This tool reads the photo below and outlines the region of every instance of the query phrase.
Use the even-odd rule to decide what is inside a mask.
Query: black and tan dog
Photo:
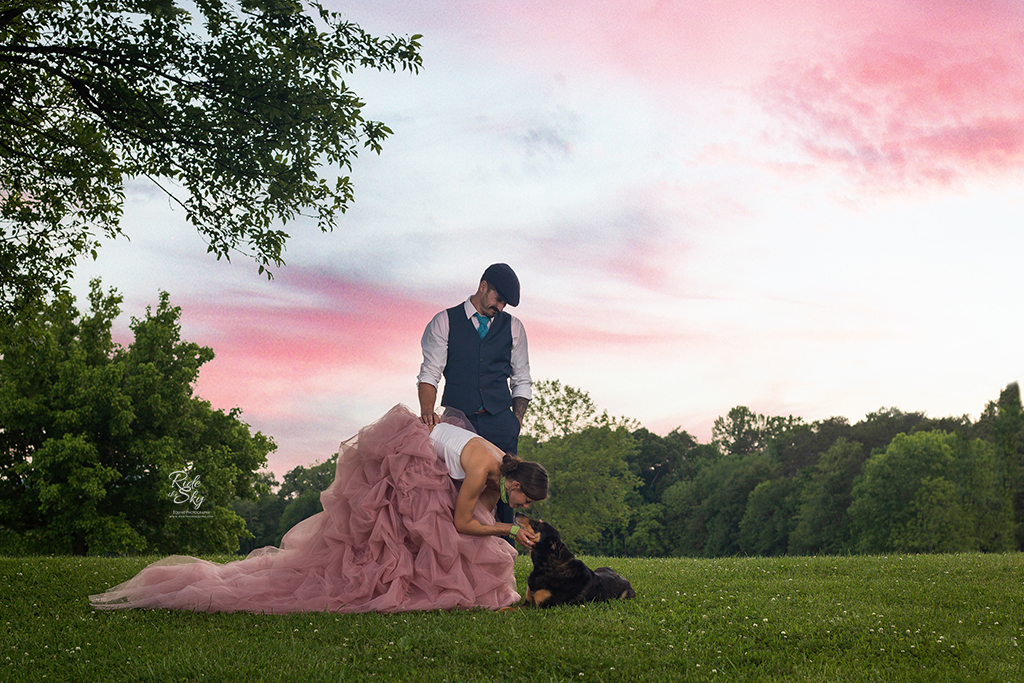
[[[530,553],[534,567],[527,580],[528,588],[524,604],[548,607],[630,598],[637,595],[628,581],[609,567],[603,567],[592,570],[574,556],[562,541],[559,532],[549,524],[539,520],[533,520],[517,514],[515,523],[540,537]]]

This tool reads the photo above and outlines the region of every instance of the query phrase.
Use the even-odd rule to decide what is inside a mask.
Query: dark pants
[[[516,454],[518,450],[518,441],[520,430],[520,423],[510,409],[494,415],[485,412],[466,415],[478,434],[505,452]]]
[[[467,416],[477,433],[505,452],[516,454],[518,450],[518,439],[521,425],[510,409],[494,415],[486,413],[471,414]],[[513,512],[511,507],[499,500],[495,512],[496,521],[511,524],[513,520]],[[514,539],[509,541],[514,545]]]

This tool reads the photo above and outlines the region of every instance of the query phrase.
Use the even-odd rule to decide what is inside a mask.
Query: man
[[[463,303],[438,313],[426,327],[421,340],[423,360],[418,378],[418,395],[422,421],[429,426],[440,421],[435,409],[441,376],[445,377],[445,387],[440,404],[460,410],[466,414],[478,434],[506,452],[516,453],[520,429],[532,394],[526,334],[521,321],[504,311],[505,307],[519,305],[520,283],[515,273],[506,263],[492,264],[485,270],[476,292]],[[500,502],[496,514],[498,521],[512,523],[512,511]]]

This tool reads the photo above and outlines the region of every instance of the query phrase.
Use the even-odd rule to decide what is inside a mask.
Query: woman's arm
[[[457,498],[454,514],[454,523],[457,530],[461,533],[477,536],[496,536],[509,535],[512,524],[500,523],[486,525],[473,518],[473,513],[478,503],[482,502],[486,509],[493,511],[500,495],[498,491],[487,487],[488,474],[497,473],[498,467],[495,457],[488,448],[489,444],[481,438],[474,438],[467,443],[461,455],[461,463],[466,473]]]

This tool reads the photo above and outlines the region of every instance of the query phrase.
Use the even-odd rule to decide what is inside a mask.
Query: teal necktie
[[[489,322],[489,318],[476,312],[475,316],[479,322],[478,333],[481,339],[483,339],[487,333]]]

